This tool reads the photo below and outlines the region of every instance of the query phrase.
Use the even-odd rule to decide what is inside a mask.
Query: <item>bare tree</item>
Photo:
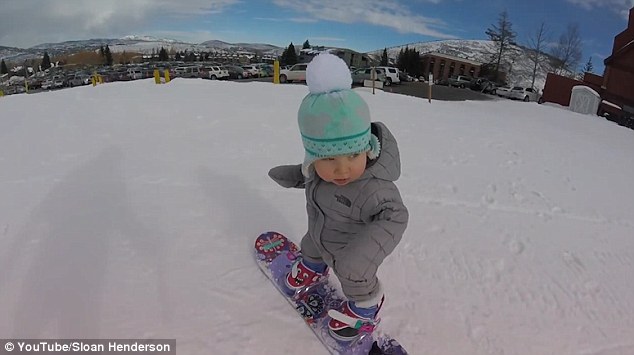
[[[524,55],[523,51],[519,50],[519,48],[515,46],[509,46],[505,52],[504,60],[506,65],[507,65],[508,71],[507,76],[507,80],[509,80],[512,76],[513,71],[513,67],[515,63],[520,56]]]
[[[493,59],[495,62],[495,79],[497,82],[499,75],[499,67],[505,52],[514,42],[516,34],[512,29],[512,25],[508,17],[508,13],[505,9],[499,16],[497,25],[492,25],[485,32],[496,45],[496,52]]]
[[[557,60],[556,69],[556,73],[562,75],[565,73],[574,76],[582,55],[582,46],[578,24],[575,23],[569,24],[565,33],[561,35],[559,41],[553,49],[551,53]]]
[[[534,88],[535,81],[538,68],[546,61],[546,57],[542,53],[544,49],[545,45],[549,39],[548,31],[544,22],[542,22],[539,28],[529,36],[528,43],[529,44],[528,48],[532,51],[529,55],[530,59],[533,63],[532,80],[531,84],[531,88],[535,89]]]

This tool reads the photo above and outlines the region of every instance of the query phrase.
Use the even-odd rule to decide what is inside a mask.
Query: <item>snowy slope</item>
[[[305,86],[178,79],[164,86],[147,80],[0,98],[0,337],[49,338],[177,338],[178,354],[324,354],[322,347],[255,266],[250,252],[257,233],[276,229],[298,242],[306,228],[303,191],[281,189],[266,177],[273,165],[299,162],[303,156],[295,119],[296,108],[307,91]],[[436,102],[379,92],[376,96],[360,88],[376,119],[388,124],[400,143],[403,173],[398,183],[411,215],[410,225],[401,244],[379,271],[387,292],[382,325],[415,354],[633,354],[634,348],[634,285],[631,274],[634,263],[634,159],[634,132],[593,116],[578,115],[557,107],[502,100],[475,102]]]

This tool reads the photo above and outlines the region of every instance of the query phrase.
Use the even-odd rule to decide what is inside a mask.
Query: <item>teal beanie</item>
[[[337,56],[327,53],[323,53],[316,56],[307,67],[306,79],[310,92],[303,100],[298,111],[298,123],[305,152],[305,157],[302,169],[305,176],[309,177],[311,164],[318,159],[344,155],[349,155],[367,152],[370,159],[378,157],[380,150],[378,139],[371,132],[370,126],[371,122],[369,108],[361,96],[351,89],[352,79],[347,65]]]

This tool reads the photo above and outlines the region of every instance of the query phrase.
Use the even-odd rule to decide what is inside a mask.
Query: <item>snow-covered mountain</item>
[[[264,55],[281,55],[284,49],[270,44],[254,43],[239,43],[233,44],[215,40],[196,44],[167,39],[148,36],[136,36],[132,35],[117,39],[95,39],[71,41],[56,43],[45,43],[26,49],[7,47],[0,46],[0,58],[10,61],[15,62],[41,57],[46,50],[51,56],[74,53],[84,51],[98,50],[102,46],[108,46],[112,52],[133,52],[149,54],[163,47],[168,50],[200,52],[204,51],[231,52],[243,51],[250,52],[259,52]]]
[[[407,47],[417,50],[422,54],[433,52],[442,53],[483,63],[488,63],[492,61],[493,55],[496,51],[496,47],[494,41],[484,40],[439,40],[441,41],[420,42],[387,48],[388,57],[394,60],[398,57],[399,51]],[[506,57],[501,64],[507,73],[507,80],[510,85],[522,85],[526,86],[531,84],[534,63],[530,60],[530,55],[532,51],[526,48],[514,45],[507,52]],[[548,62],[544,62],[542,66],[538,67],[535,83],[535,87],[543,89],[547,73],[553,70]],[[367,53],[379,59],[384,49],[383,48]]]

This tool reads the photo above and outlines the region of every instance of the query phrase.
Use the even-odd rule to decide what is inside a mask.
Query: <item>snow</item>
[[[155,85],[151,79],[0,98],[0,335],[4,338],[176,338],[178,354],[211,354],[325,353],[322,346],[256,267],[251,255],[254,239],[261,231],[278,230],[298,242],[306,229],[303,191],[281,189],[266,176],[273,165],[301,162],[303,155],[295,114],[307,86],[177,79],[166,85]],[[558,107],[505,100],[428,103],[423,99],[357,88],[369,104],[374,120],[384,121],[398,138],[402,160],[402,178],[397,182],[412,217],[400,246],[384,263],[379,274],[387,293],[381,325],[414,354],[634,354],[634,193],[632,189],[634,132],[600,118],[577,114]]]

